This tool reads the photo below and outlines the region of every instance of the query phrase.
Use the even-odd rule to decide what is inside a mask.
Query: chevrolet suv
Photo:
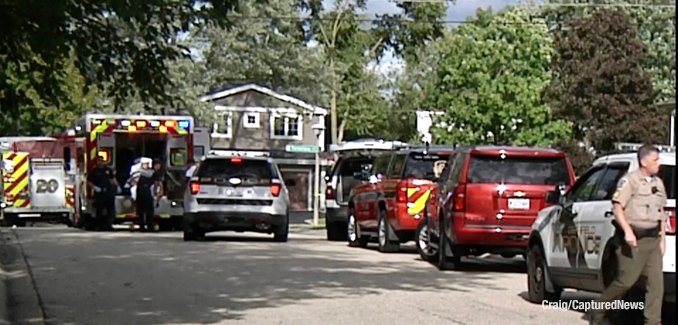
[[[440,175],[454,147],[427,147],[412,147],[399,149],[390,154],[379,157],[375,160],[371,171],[362,178],[362,183],[354,188],[349,199],[347,232],[350,246],[365,247],[370,240],[376,238],[381,252],[393,252],[399,250],[399,245],[415,239],[415,233],[423,218],[426,203],[435,186],[434,180]]]
[[[375,139],[362,139],[359,140],[330,145],[329,151],[337,155],[338,159],[325,177],[326,184],[325,199],[327,240],[335,241],[346,240],[346,234],[348,216],[347,211],[348,201],[352,188],[360,184],[360,179],[355,175],[361,175],[370,169],[375,158],[405,145],[404,143],[396,141],[386,141]]]
[[[574,183],[575,175],[569,159],[565,153],[555,149],[503,146],[466,146],[455,149],[437,185],[437,190],[427,203],[425,223],[419,233],[418,245],[422,259],[437,263],[438,269],[457,268],[461,267],[461,257],[482,255],[487,253],[500,255],[507,258],[526,254],[529,234],[539,211],[548,205],[544,196],[557,185],[566,187]]]
[[[289,221],[288,211],[289,197],[286,185],[293,186],[294,181],[290,180],[285,184],[278,167],[271,158],[251,157],[206,156],[199,164],[197,169],[189,180],[189,185],[186,191],[184,201],[184,240],[189,241],[203,238],[207,232],[230,230],[241,232],[246,231],[274,234],[274,240],[278,242],[288,241]]]
[[[616,271],[616,257],[614,253],[623,240],[623,230],[619,229],[614,220],[612,198],[620,179],[627,173],[639,169],[636,153],[606,155],[596,160],[591,168],[563,195],[558,191],[551,191],[547,198],[554,205],[541,211],[533,226],[529,241],[528,268],[528,295],[531,302],[541,303],[545,300],[558,300],[564,287],[600,293],[612,280]],[[660,156],[660,172],[658,176],[663,180],[667,193],[667,204],[664,209],[667,216],[665,227],[666,251],[663,258],[665,301],[675,303],[675,246],[675,207],[676,192],[675,175],[675,152],[661,152]]]

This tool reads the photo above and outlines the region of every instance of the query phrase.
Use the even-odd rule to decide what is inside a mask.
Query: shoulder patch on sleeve
[[[622,177],[619,181],[617,187],[617,191],[618,191],[624,188],[628,183],[627,177]],[[618,195],[616,192],[615,195]]]

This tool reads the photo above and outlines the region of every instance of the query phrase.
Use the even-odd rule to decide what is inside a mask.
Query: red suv
[[[539,211],[548,205],[545,199],[546,193],[558,185],[567,188],[575,181],[575,174],[566,153],[554,149],[502,146],[470,146],[458,147],[450,158],[437,184],[437,191],[427,202],[426,217],[420,228],[417,244],[422,258],[429,261],[437,261],[439,269],[459,268],[462,256],[478,256],[486,253],[499,254],[507,258],[526,254],[529,233]]]
[[[390,154],[386,154],[376,158],[369,173],[355,175],[364,182],[353,188],[349,199],[348,210],[348,241],[351,246],[365,247],[371,239],[377,239],[380,251],[385,252],[399,251],[399,245],[415,238],[415,232],[419,224],[424,218],[425,206],[429,196],[434,190],[434,181],[442,172],[452,152],[453,147],[411,147],[404,149],[397,150]]]

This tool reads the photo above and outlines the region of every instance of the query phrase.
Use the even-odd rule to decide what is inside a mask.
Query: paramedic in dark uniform
[[[115,195],[121,191],[115,175],[115,171],[108,167],[102,157],[98,157],[96,166],[89,174],[87,178],[88,185],[94,190],[95,221],[97,225],[96,229],[111,230],[116,215],[115,206]],[[106,214],[103,213],[105,209]]]
[[[618,268],[618,275],[609,286],[605,289],[596,302],[600,303],[622,300],[626,294],[636,283],[643,274],[647,279],[644,309],[645,325],[661,325],[661,314],[664,291],[663,274],[663,255],[665,251],[665,226],[666,218],[663,209],[667,201],[667,197],[663,181],[656,176],[659,171],[659,150],[653,146],[645,145],[638,150],[639,169],[624,176],[620,181],[617,189],[613,196],[614,212],[615,218],[619,226],[623,231],[625,239],[617,250]],[[608,324],[604,321],[606,309],[592,309],[585,315],[591,324]]]
[[[154,208],[155,203],[154,196],[152,192],[152,188],[157,182],[156,178],[158,174],[150,166],[153,161],[148,158],[142,158],[140,174],[137,184],[136,203],[136,209],[138,221],[140,224],[140,230],[144,232],[149,230],[153,231],[154,217],[155,213]]]

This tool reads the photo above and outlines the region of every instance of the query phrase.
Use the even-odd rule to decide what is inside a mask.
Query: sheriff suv
[[[274,241],[283,242],[288,241],[289,223],[289,196],[286,186],[294,186],[294,180],[289,180],[285,183],[277,166],[271,158],[261,157],[235,157],[213,155],[203,158],[190,180],[184,199],[184,240],[189,241],[203,238],[207,232],[230,230],[239,232],[250,231],[269,234],[274,233]]]
[[[488,253],[500,255],[507,258],[526,254],[530,231],[539,211],[547,206],[545,195],[557,185],[566,187],[574,183],[575,175],[568,157],[564,152],[555,149],[505,146],[464,146],[455,150],[437,184],[437,192],[432,195],[427,205],[425,224],[421,228],[418,242],[422,259],[437,263],[438,269],[455,269],[461,267],[462,256],[476,256]]]
[[[359,140],[330,145],[330,151],[339,157],[325,177],[326,184],[325,199],[327,240],[335,241],[346,240],[347,232],[346,233],[348,219],[347,210],[349,196],[353,188],[362,182],[355,175],[361,175],[370,169],[375,158],[407,144],[396,141],[387,141],[376,139],[362,139]]]
[[[612,197],[622,176],[639,168],[636,152],[604,156],[596,160],[593,165],[567,192],[551,191],[546,199],[554,205],[541,211],[532,228],[529,244],[528,265],[528,289],[529,299],[533,302],[540,303],[545,300],[558,300],[564,288],[569,288],[600,293],[612,280],[616,271],[615,250],[624,237],[614,239],[624,231],[617,232],[617,227],[614,221]],[[658,176],[664,181],[668,200],[664,210],[668,217],[665,225],[666,235],[666,251],[663,260],[665,288],[665,301],[675,303],[675,188],[675,152],[661,152],[660,157],[660,172]]]
[[[381,156],[376,159],[370,172],[363,175],[355,175],[361,178],[362,183],[354,188],[349,199],[347,232],[350,246],[365,247],[370,240],[376,238],[381,252],[393,252],[399,250],[399,245],[415,239],[415,231],[423,219],[424,215],[425,205],[435,185],[434,181],[441,173],[454,147],[427,147],[411,147],[399,149],[390,154]]]

